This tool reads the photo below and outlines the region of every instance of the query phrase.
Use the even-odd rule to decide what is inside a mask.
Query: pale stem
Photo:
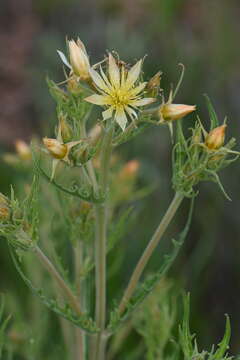
[[[75,270],[75,274],[76,288],[79,304],[83,309],[82,298],[84,295],[83,282],[81,279],[81,275],[83,259],[83,251],[82,242],[78,239],[74,248]],[[76,360],[83,360],[85,359],[86,351],[86,335],[83,330],[75,326],[76,353],[75,356],[76,356]]]
[[[66,298],[68,299],[71,306],[78,316],[82,316],[82,313],[78,300],[70,288],[66,283],[57,270],[50,260],[37,245],[34,249],[35,254],[36,254],[51,276],[55,279],[62,291]]]
[[[95,209],[96,217],[96,234],[95,253],[96,299],[95,311],[96,323],[100,329],[100,333],[97,335],[96,344],[96,359],[100,359],[104,357],[105,341],[103,334],[105,328],[106,316],[106,265],[107,219],[107,200],[102,204],[96,205]],[[101,191],[107,196],[108,185],[109,169],[111,153],[111,145],[113,133],[113,126],[107,129],[103,139],[101,155],[100,184]]]
[[[134,292],[138,284],[140,278],[152,254],[159,243],[161,238],[174,216],[184,197],[183,195],[177,192],[174,197],[168,209],[156,230],[138,262],[136,267],[134,270],[119,306],[119,314],[121,314],[125,311],[126,307]]]

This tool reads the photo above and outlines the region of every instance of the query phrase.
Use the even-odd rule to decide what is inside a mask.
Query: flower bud
[[[178,104],[169,104],[167,103],[160,106],[159,112],[160,118],[164,121],[169,121],[176,120],[182,118],[192,112],[195,111],[196,107],[197,106],[192,105]]]
[[[77,43],[73,40],[68,41],[70,58],[70,63],[72,67],[73,72],[83,80],[86,81],[90,78],[89,72],[90,66],[88,57],[84,44],[78,38]]]
[[[205,142],[205,145],[211,150],[216,150],[223,146],[225,138],[225,134],[226,124],[222,125],[215,128],[207,135]]]
[[[58,140],[50,138],[45,138],[47,137],[43,138],[43,142],[45,146],[49,152],[54,158],[58,159],[62,159],[66,156],[68,149],[66,145],[65,144],[61,144]]]
[[[0,221],[5,221],[9,220],[10,216],[10,209],[8,207],[2,206],[0,204]]]
[[[160,71],[158,72],[148,81],[147,85],[147,89],[150,90],[154,89],[160,86],[161,74],[162,74]]]
[[[18,154],[20,158],[20,159],[25,160],[30,160],[31,158],[31,153],[30,148],[27,143],[21,140],[17,140],[15,143],[15,147]]]
[[[0,221],[5,221],[9,220],[10,216],[10,213],[9,202],[8,198],[1,193],[0,194]]]
[[[134,177],[137,173],[139,169],[140,165],[139,161],[137,160],[129,160],[122,169],[119,175],[121,175],[119,176],[125,179],[128,179]]]

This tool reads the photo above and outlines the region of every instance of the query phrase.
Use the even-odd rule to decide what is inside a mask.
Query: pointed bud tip
[[[225,139],[225,133],[227,125],[225,124],[222,125],[217,127],[210,131],[210,132],[207,136],[205,141],[205,145],[211,150],[217,150],[223,146]]]
[[[171,104],[168,104],[166,103],[160,107],[160,116],[165,120],[176,120],[184,117],[192,112],[196,110],[196,105],[175,104],[169,103]]]
[[[66,156],[67,152],[67,147],[65,144],[61,144],[58,140],[50,138],[44,137],[43,139],[43,143],[44,145],[52,156],[57,159],[62,159]]]

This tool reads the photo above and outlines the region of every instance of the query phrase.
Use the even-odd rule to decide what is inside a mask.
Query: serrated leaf
[[[44,295],[44,289],[36,288],[24,273],[21,267],[21,265],[15,254],[13,249],[10,246],[10,253],[14,264],[18,272],[27,286],[28,286],[35,296],[36,295],[40,300],[43,304],[58,315],[68,320],[74,324],[87,332],[92,333],[96,333],[99,331],[95,323],[86,313],[81,316],[76,316],[73,312],[70,307],[67,303],[63,306],[59,305],[56,299],[50,298],[46,295]]]

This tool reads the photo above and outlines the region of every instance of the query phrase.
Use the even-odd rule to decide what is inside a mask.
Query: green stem
[[[84,304],[82,304],[82,297],[84,296],[83,281],[82,279],[81,281],[81,274],[83,259],[83,246],[82,242],[78,239],[74,248],[75,262],[75,281],[77,293],[78,300],[81,307],[82,309]],[[75,335],[76,347],[75,345],[76,353],[75,351],[76,360],[84,360],[86,355],[86,351],[85,347],[86,343],[86,336],[85,332],[81,329],[77,327],[75,327]]]
[[[57,270],[50,260],[37,245],[34,250],[35,253],[47,270],[51,276],[55,279],[59,286],[62,290],[64,295],[68,299],[71,306],[78,316],[82,316],[82,313],[78,300],[70,288],[66,283]]]
[[[136,268],[134,270],[119,306],[119,314],[121,314],[125,311],[126,307],[134,292],[137,286],[139,280],[151,256],[158,244],[161,238],[174,216],[182,201],[184,197],[181,193],[176,193],[168,209],[156,230],[137,264]]]
[[[106,264],[107,220],[107,200],[104,203],[95,207],[96,221],[96,232],[95,255],[95,270],[96,292],[95,313],[96,325],[100,328],[100,332],[96,339],[96,359],[98,360],[104,357],[104,348],[103,343],[105,340],[103,337],[106,319]],[[108,184],[110,160],[112,147],[113,127],[109,127],[106,131],[103,139],[101,155],[101,164],[99,184],[103,194],[106,194],[108,190]]]

